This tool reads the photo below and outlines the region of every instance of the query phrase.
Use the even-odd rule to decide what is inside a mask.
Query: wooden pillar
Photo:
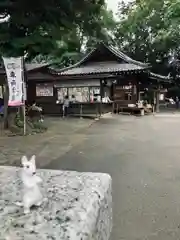
[[[114,102],[115,98],[115,93],[116,87],[114,81],[112,84],[112,99]]]
[[[156,93],[154,89],[153,90],[153,107],[152,105],[153,109],[152,108],[153,115],[155,113],[156,109]]]
[[[9,93],[9,88],[7,83],[6,81],[4,92],[4,129],[7,129],[8,127],[8,107]]]
[[[98,107],[98,103],[96,101],[95,105],[96,111],[96,119],[98,119],[98,114],[99,113],[98,109],[99,111]]]
[[[133,102],[136,102],[137,100],[137,85],[135,83],[133,86]]]
[[[102,113],[102,104],[103,90],[103,84],[101,79],[100,82],[100,101],[99,114],[101,117]]]
[[[136,85],[137,87],[137,102],[140,101],[140,85],[138,80]]]
[[[160,92],[159,88],[156,92],[156,112],[159,112],[159,100]]]
[[[136,104],[134,103],[136,103],[138,98],[137,93],[137,82],[138,82],[136,78],[134,78],[132,82],[131,81],[132,87],[131,91],[132,99],[131,98],[132,103]]]
[[[115,113],[116,106],[115,101],[115,88],[116,90],[114,81],[112,82],[111,91],[112,89],[111,94],[111,98],[113,102],[112,107],[112,113]]]
[[[80,119],[82,119],[83,111],[83,107],[81,103],[80,105]]]

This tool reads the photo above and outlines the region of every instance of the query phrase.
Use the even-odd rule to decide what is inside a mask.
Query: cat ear
[[[30,162],[34,165],[36,165],[35,158],[36,160],[36,156],[34,155],[33,155],[30,160]]]
[[[28,160],[26,156],[22,156],[21,161],[22,166],[23,165],[28,162]]]

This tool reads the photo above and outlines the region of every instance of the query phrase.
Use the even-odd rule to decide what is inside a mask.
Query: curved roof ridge
[[[148,63],[144,63],[133,59],[122,52],[118,49],[117,50],[114,46],[110,45],[111,46],[106,46],[108,49],[119,57],[123,59],[123,60],[129,62],[127,63],[132,63],[136,65],[143,66],[143,67],[146,66],[148,67],[149,65]]]
[[[71,69],[77,67],[86,61],[98,48],[98,47],[103,45],[106,49],[107,49],[113,54],[117,57],[122,59],[123,60],[127,63],[133,64],[139,66],[146,68],[149,68],[150,66],[151,65],[147,63],[143,63],[139,61],[134,60],[119,50],[114,47],[110,45],[106,45],[106,44],[102,42],[99,44],[87,54],[80,60],[76,63],[70,66],[62,68],[63,69],[56,70],[56,72],[60,72],[60,73]]]
[[[166,80],[170,80],[174,79],[170,76],[169,75],[169,74],[166,76],[152,72],[148,73],[151,75],[149,76],[156,79],[157,78]]]
[[[94,52],[96,52],[94,51],[98,48],[95,48],[92,50],[87,54],[80,60],[76,63],[67,67],[65,67],[59,70],[58,72],[61,72],[72,69],[72,68],[77,67],[81,64]]]

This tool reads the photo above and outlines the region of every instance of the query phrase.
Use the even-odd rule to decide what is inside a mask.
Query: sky
[[[109,9],[113,11],[114,15],[114,17],[117,12],[118,8],[118,2],[119,4],[120,0],[106,0],[107,5]],[[127,3],[131,1],[132,0],[124,0],[124,2],[128,2]]]
[[[114,13],[115,15],[116,13],[118,8],[118,4],[119,0],[106,0],[108,8],[112,10]]]

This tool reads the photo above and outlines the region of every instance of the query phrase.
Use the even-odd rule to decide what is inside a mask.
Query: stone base
[[[11,240],[44,240],[48,239],[57,240],[107,240],[109,239],[112,226],[112,206],[111,183],[111,178],[108,174],[94,173],[84,173],[48,170],[40,170],[36,172],[43,180],[41,188],[44,196],[48,198],[48,201],[43,203],[42,207],[32,209],[30,214],[26,215],[23,214],[23,209],[15,205],[14,203],[21,200],[21,182],[19,176],[19,172],[20,168],[1,166],[0,171],[0,239]]]

